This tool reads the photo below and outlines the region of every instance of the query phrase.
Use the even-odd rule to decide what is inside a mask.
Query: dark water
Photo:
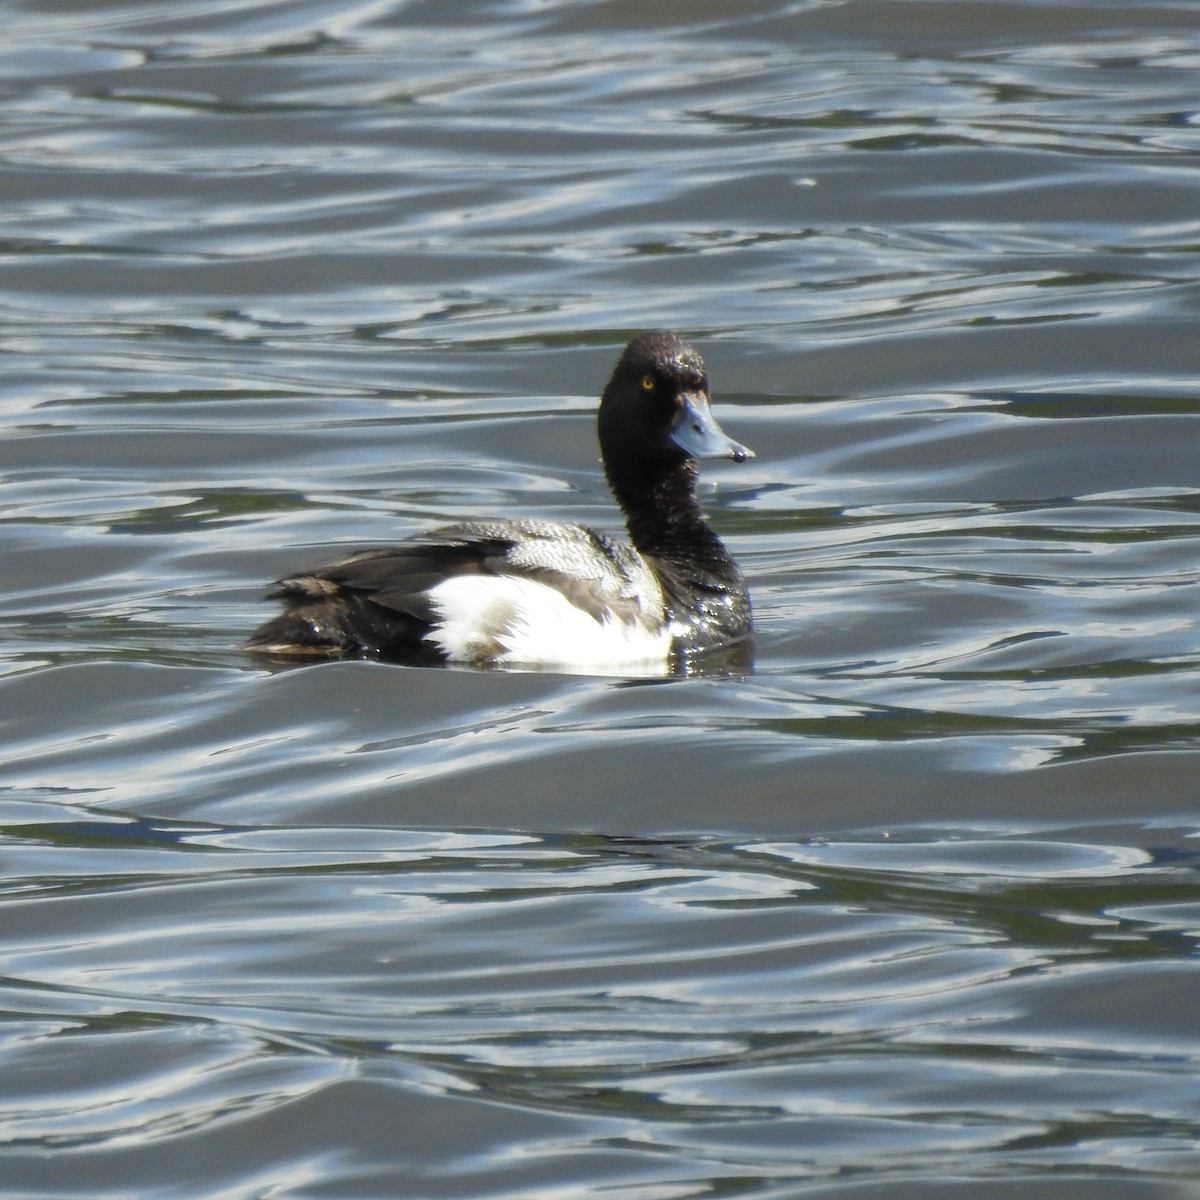
[[[144,1197],[785,1198],[1154,1199],[1200,1195],[1200,803],[1200,289],[1200,9],[1180,3],[750,0],[289,3],[40,1],[3,6],[0,273],[0,542],[2,546],[0,1196],[23,1200]],[[677,328],[706,353],[722,423],[759,458],[708,472],[704,503],[749,575],[759,623],[753,672],[684,681],[416,670],[363,662],[269,670],[234,647],[265,614],[260,585],[287,570],[468,514],[617,521],[595,465],[594,397],[632,329]]]

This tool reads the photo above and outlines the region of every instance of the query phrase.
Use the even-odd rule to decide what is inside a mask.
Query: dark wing
[[[392,547],[361,552],[312,570],[278,580],[266,596],[270,599],[280,599],[286,605],[301,602],[337,602],[353,598],[366,599],[399,615],[428,623],[432,616],[427,590],[451,576],[486,572],[488,561],[505,550],[502,542],[489,545],[431,541],[402,543]]]

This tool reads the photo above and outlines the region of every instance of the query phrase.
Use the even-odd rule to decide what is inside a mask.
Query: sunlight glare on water
[[[7,6],[4,47],[0,495],[5,653],[0,661],[1,1198],[53,1200],[166,1192],[179,1197],[771,1197],[1166,1200],[1195,1192],[1197,1157],[1197,611],[1200,606],[1197,319],[1200,18],[1189,3],[717,0],[666,8],[609,1],[53,2]],[[622,345],[641,328],[675,328],[705,355],[720,423],[758,457],[703,472],[703,506],[745,571],[755,606],[754,658],[689,678],[419,669],[375,662],[268,665],[240,653],[271,578],[462,517],[529,516],[620,528],[596,459],[595,400]]]

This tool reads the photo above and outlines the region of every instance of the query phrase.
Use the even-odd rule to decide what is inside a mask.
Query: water
[[[0,1198],[697,1197],[1162,1199],[1200,1191],[1197,1005],[1200,524],[1197,353],[1200,16],[1189,3],[709,1],[682,6],[536,2],[42,3],[4,6],[0,271],[0,542],[3,546],[0,840]],[[753,670],[679,681],[406,668],[364,662],[273,670],[235,649],[265,615],[261,585],[288,570],[466,515],[540,516],[616,525],[593,447],[594,398],[631,330],[666,326],[693,339],[708,359],[720,422],[759,457],[706,473],[705,506],[748,573],[758,621]]]

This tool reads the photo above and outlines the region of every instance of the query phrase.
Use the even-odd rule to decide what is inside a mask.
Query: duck
[[[255,630],[243,647],[254,654],[292,658],[378,658],[424,665],[611,671],[636,666],[676,670],[693,656],[747,642],[752,631],[752,607],[742,572],[703,514],[698,499],[698,460],[716,458],[741,463],[755,455],[723,432],[712,413],[708,376],[700,353],[672,332],[641,332],[625,346],[601,395],[596,421],[602,465],[610,489],[625,518],[629,542],[580,524],[534,519],[482,518],[443,526],[385,548],[367,549],[276,581],[265,598],[281,601],[283,611]]]

